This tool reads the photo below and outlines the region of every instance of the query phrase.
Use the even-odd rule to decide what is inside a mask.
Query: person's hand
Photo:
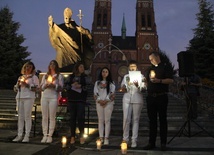
[[[48,18],[48,23],[51,28],[53,24],[53,17],[50,15]]]
[[[29,85],[29,83],[28,85],[25,81],[20,81],[20,86],[23,87],[27,87],[28,89]]]
[[[134,80],[133,83],[137,88],[139,85],[137,80]]]
[[[115,94],[111,94],[110,96],[110,100],[113,101],[115,98]]]
[[[160,83],[160,79],[154,78],[153,78],[149,80],[153,83]]]
[[[78,84],[79,86],[78,82],[74,82],[71,86],[75,88],[78,88]]]
[[[78,26],[76,26],[77,29],[80,33],[85,34],[86,34],[86,30],[82,27]]]
[[[127,90],[125,86],[125,85],[119,89],[119,92],[125,92],[123,93],[127,92]]]
[[[103,100],[102,105],[103,108],[105,108],[108,102],[107,100]]]
[[[45,87],[48,88],[55,88],[55,85],[52,83],[47,83]]]

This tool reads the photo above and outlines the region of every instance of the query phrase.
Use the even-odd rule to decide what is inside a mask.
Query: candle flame
[[[47,82],[52,83],[52,76],[49,75],[47,79]]]
[[[156,75],[154,70],[151,70],[150,73],[150,78],[155,78],[155,74]]]

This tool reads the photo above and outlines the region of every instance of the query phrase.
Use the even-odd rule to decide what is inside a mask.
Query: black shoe
[[[160,147],[161,151],[166,151],[167,149],[166,144],[161,144],[161,149]]]
[[[143,150],[151,150],[155,148],[155,145],[149,144],[147,145],[144,147],[143,146]]]

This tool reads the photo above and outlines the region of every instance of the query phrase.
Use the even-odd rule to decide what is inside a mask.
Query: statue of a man
[[[60,68],[66,68],[66,66],[69,66],[76,63],[76,62],[81,61],[85,63],[85,67],[87,70],[90,66],[93,60],[94,55],[94,51],[92,49],[93,42],[92,37],[89,30],[82,27],[83,26],[78,26],[74,20],[72,20],[72,10],[69,8],[65,8],[64,13],[64,23],[58,25],[53,22],[53,17],[51,16],[48,17],[49,33],[50,42],[55,49],[57,53],[56,56],[56,60],[58,63]]]

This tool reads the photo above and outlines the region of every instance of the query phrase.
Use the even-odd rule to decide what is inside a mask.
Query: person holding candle
[[[104,145],[108,145],[109,143],[109,137],[111,125],[111,117],[113,109],[114,104],[115,90],[115,85],[112,79],[111,73],[109,69],[107,67],[103,67],[105,68],[102,68],[99,74],[98,79],[95,83],[94,90],[94,98],[96,102],[96,107],[98,118],[98,122],[99,136],[102,142],[104,141]]]
[[[22,142],[29,142],[29,140],[32,124],[32,119],[31,117],[33,105],[36,97],[35,96],[35,92],[38,88],[39,86],[39,82],[38,78],[35,74],[35,67],[33,63],[29,61],[24,64],[21,70],[21,74],[22,74],[18,79],[18,80],[15,86],[14,85],[14,89],[17,93],[16,97],[16,101],[18,109],[18,134],[13,141],[14,142],[18,142],[22,140]],[[25,134],[24,139],[22,139],[24,128],[25,126]]]
[[[168,64],[161,61],[160,54],[159,52],[153,52],[149,54],[149,59],[152,65],[148,70],[148,72],[146,76],[147,85],[147,89],[148,95],[146,99],[147,103],[147,111],[149,119],[149,143],[142,149],[149,150],[153,149],[156,147],[157,127],[158,127],[157,122],[157,116],[159,116],[160,129],[161,149],[163,151],[167,150],[166,149],[167,135],[167,113],[168,97],[167,93],[169,84],[173,83],[173,70]]]
[[[144,80],[144,77],[141,73],[139,78],[138,80],[136,76],[136,80],[132,81],[130,79],[130,75],[132,71],[133,71],[137,71],[137,62],[133,60],[132,59],[129,63],[129,72],[130,70],[129,74],[126,74],[123,79],[121,85],[122,90],[125,92],[123,98],[123,140],[127,142],[129,141],[129,132],[131,120],[132,117],[132,139],[131,137],[132,142],[131,147],[133,148],[137,147],[137,142],[139,125],[139,121],[141,112],[143,105],[143,96],[141,92],[143,88],[144,90],[146,87]]]
[[[58,93],[62,90],[63,84],[63,77],[60,73],[59,67],[57,61],[55,60],[51,60],[48,66],[48,70],[46,74],[42,77],[41,85],[40,86],[43,92],[42,91],[41,101],[42,121],[42,125],[43,137],[41,141],[41,143],[51,143],[52,141],[52,136],[54,132],[56,122],[55,120],[58,102],[58,99],[60,94]]]
[[[77,63],[76,63],[73,70],[73,74],[70,75],[65,83],[65,89],[67,90],[68,104],[68,109],[70,113],[70,120],[71,138],[70,143],[74,145],[75,141],[77,122],[78,122],[78,126],[80,134],[79,133],[80,140],[80,144],[84,144],[85,142],[84,135],[85,115],[85,108],[87,96],[87,84],[85,71],[83,62],[79,62]]]

